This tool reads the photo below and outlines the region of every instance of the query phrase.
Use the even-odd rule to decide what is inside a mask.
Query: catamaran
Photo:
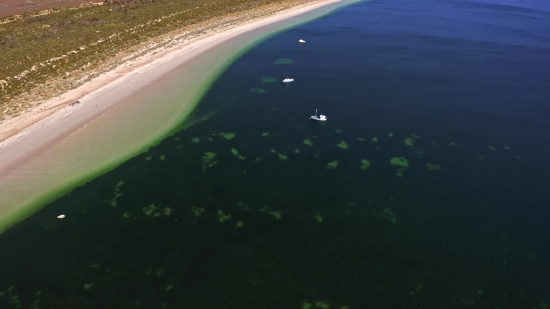
[[[310,120],[323,121],[327,121],[327,117],[326,116],[321,114],[318,117],[317,114],[317,108],[315,113],[316,114],[309,117]]]
[[[294,79],[292,78],[287,77],[281,81],[284,83],[289,83],[294,81]]]

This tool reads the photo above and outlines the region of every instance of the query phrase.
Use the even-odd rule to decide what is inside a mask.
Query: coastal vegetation
[[[244,20],[243,14],[248,14],[248,18],[258,17],[312,0],[286,0],[274,2],[270,0],[113,0],[108,0],[102,3],[56,8],[28,14],[12,16],[0,20],[0,54],[2,58],[0,65],[0,122],[23,111],[40,104],[42,100],[52,97],[77,86],[93,78],[109,63],[109,67],[120,65],[121,55],[133,52],[152,40],[164,36],[164,41],[169,41],[169,35],[181,29],[196,30],[192,27],[202,23],[218,23],[229,20],[233,23]],[[189,35],[199,35],[208,29],[204,27]]]

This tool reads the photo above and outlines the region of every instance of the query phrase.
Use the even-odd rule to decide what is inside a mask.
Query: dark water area
[[[266,40],[239,59],[216,82],[192,116],[197,123],[49,205],[18,226],[0,236],[0,308],[472,308],[548,308],[550,304],[550,37],[550,5],[542,1],[418,1],[376,1],[359,3]],[[317,109],[329,118],[323,123],[307,120]],[[295,78],[295,83],[281,84],[285,76]]]

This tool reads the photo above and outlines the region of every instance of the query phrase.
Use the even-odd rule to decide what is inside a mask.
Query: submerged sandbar
[[[141,64],[138,68],[119,76],[111,74],[112,82],[82,97],[77,108],[65,108],[0,144],[0,232],[27,217],[49,202],[68,192],[73,188],[115,167],[126,160],[144,151],[179,128],[217,77],[240,55],[271,35],[328,13],[334,9],[355,2],[347,1],[327,0],[301,6],[257,21],[245,22],[239,26],[197,39],[173,48],[163,56]]]

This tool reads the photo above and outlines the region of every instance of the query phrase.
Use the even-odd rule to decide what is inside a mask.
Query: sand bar
[[[355,1],[324,0],[296,7],[262,19],[250,21],[191,39],[177,42],[173,46],[159,54],[146,56],[111,71],[67,93],[55,98],[42,106],[77,98],[82,103],[63,108],[21,132],[0,143],[0,232],[30,215],[49,202],[68,192],[73,188],[107,171],[148,148],[172,132],[190,113],[213,82],[231,63],[230,58],[234,59],[269,35],[328,13],[332,10]]]

